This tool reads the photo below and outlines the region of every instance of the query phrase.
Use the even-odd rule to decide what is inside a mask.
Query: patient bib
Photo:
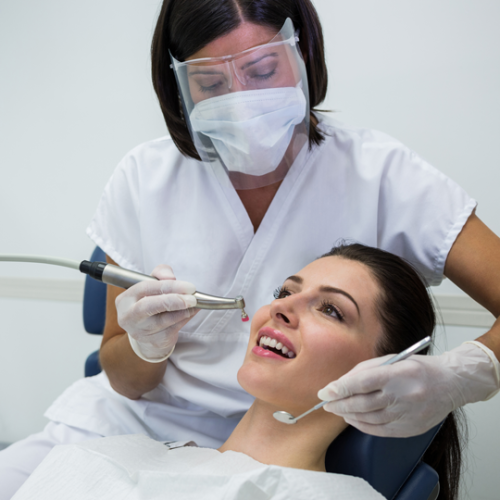
[[[155,499],[190,500],[194,498],[206,500],[302,500],[306,499],[323,500],[384,500],[384,498],[362,479],[350,476],[264,465],[241,453],[233,452],[220,453],[216,450],[196,447],[179,447],[169,450],[164,445],[143,436],[120,436],[90,441],[84,445],[56,446],[15,496],[14,500],[26,500],[34,498],[38,500],[123,500],[140,500]]]

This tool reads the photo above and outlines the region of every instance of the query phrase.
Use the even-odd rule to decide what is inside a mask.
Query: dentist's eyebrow
[[[189,73],[189,76],[202,75],[207,75],[211,76],[218,75],[223,75],[223,73],[222,72],[218,72],[212,71],[213,72],[208,71],[204,71],[198,70]]]
[[[253,65],[256,64],[264,59],[268,57],[272,57],[274,58],[278,57],[278,54],[276,53],[268,53],[258,58],[243,65],[243,66],[239,69],[244,70]]]
[[[359,316],[361,313],[358,304],[352,296],[346,292],[344,290],[329,286],[323,286],[319,288],[321,292],[332,293],[342,294],[353,302],[357,309]],[[294,275],[289,277],[284,281],[290,280],[298,284],[303,284],[303,279],[299,276]]]

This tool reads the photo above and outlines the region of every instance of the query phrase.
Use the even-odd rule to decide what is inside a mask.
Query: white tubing
[[[0,254],[0,261],[15,262],[26,262],[46,264],[55,265],[69,268],[79,270],[80,262],[62,258],[41,256],[39,255],[26,255],[4,254]]]

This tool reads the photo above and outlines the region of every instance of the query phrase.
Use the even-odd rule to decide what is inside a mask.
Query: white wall
[[[493,0],[461,0],[420,0],[416,2],[396,0],[353,0],[348,2],[335,0],[315,0],[325,32],[330,80],[327,108],[340,111],[336,117],[349,123],[380,129],[398,138],[464,187],[479,201],[478,214],[496,233],[500,235],[500,212],[497,193],[500,182],[500,150],[496,146],[500,132],[500,64],[500,34],[498,28],[500,2]]]
[[[135,145],[166,132],[149,79],[149,45],[160,0],[118,0],[77,2],[69,0],[0,2],[0,253],[36,253],[86,259],[94,245],[85,237],[85,228],[92,215],[104,185],[120,158]],[[325,31],[331,85],[325,107],[339,111],[336,118],[350,123],[381,129],[401,140],[462,185],[479,201],[478,215],[500,235],[500,215],[497,191],[500,181],[500,151],[498,147],[500,104],[500,33],[497,27],[500,5],[496,0],[421,0],[414,2],[395,0],[315,0]],[[62,389],[81,376],[84,357],[98,346],[98,340],[82,332],[79,303],[23,300],[0,298],[0,441],[13,441],[42,428],[42,412]],[[469,495],[476,499],[497,499],[495,465],[500,457],[497,425],[500,403],[500,398],[474,406],[472,418],[475,477]],[[79,279],[72,271],[41,266],[0,264],[0,277]],[[449,347],[481,333],[478,329],[448,328]],[[457,291],[449,283],[440,290]]]
[[[65,256],[81,260],[87,257],[93,245],[85,236],[85,229],[94,211],[103,188],[116,164],[127,151],[139,143],[167,133],[149,79],[149,48],[159,0],[112,0],[104,1],[46,0],[42,2],[29,0],[21,2],[1,2],[0,7],[0,104],[1,169],[0,206],[1,252],[34,253]],[[0,269],[0,275],[76,277],[71,271],[34,266],[4,264]]]

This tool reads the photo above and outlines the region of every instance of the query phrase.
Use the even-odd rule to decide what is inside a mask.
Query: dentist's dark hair
[[[382,326],[383,336],[376,348],[378,356],[399,353],[427,336],[433,336],[436,324],[436,316],[432,300],[419,274],[410,264],[394,254],[375,248],[356,243],[352,244],[342,243],[320,258],[334,256],[361,263],[369,269],[379,286],[380,291],[375,308]],[[439,500],[457,500],[462,469],[462,452],[465,441],[466,427],[462,412],[458,410],[448,415],[435,438],[424,455],[423,460],[439,474],[440,487]],[[427,354],[426,350],[419,354]]]
[[[305,61],[308,80],[310,104],[312,110],[325,99],[327,87],[327,71],[324,54],[324,44],[322,30],[316,10],[310,0],[163,0],[152,42],[151,52],[152,62],[152,80],[169,133],[181,153],[189,157],[200,159],[189,132],[183,113],[182,105],[174,73],[170,66],[169,50],[177,60],[183,61],[214,40],[231,32],[244,21],[272,28],[279,32],[287,18],[291,19],[296,30],[299,30],[299,46]],[[320,143],[324,138],[318,127],[318,120],[311,111],[309,139],[310,146]]]

